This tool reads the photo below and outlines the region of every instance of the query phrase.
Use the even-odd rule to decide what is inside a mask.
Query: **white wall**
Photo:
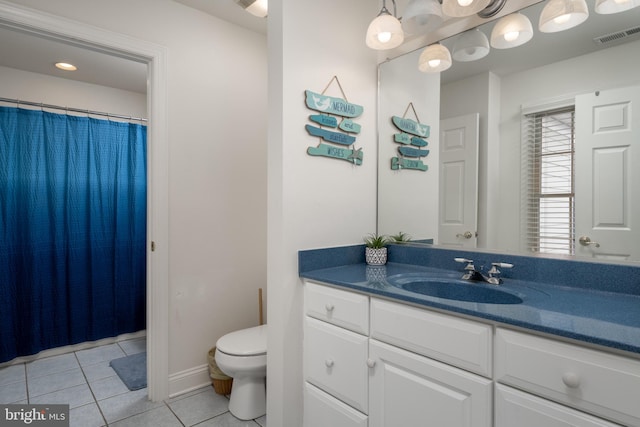
[[[75,108],[117,114],[141,118],[146,118],[147,104],[146,95],[138,93],[61,78],[4,67],[0,67],[0,97]],[[48,111],[56,113],[63,113],[65,112],[53,109]],[[5,103],[2,105],[14,107],[17,104]],[[37,108],[35,107],[23,106],[22,108]],[[99,119],[107,117],[94,116]]]
[[[438,239],[438,211],[440,100],[440,74],[421,73],[417,67],[420,50],[419,50],[379,65],[379,98],[378,102],[379,114],[378,135],[379,139],[378,180],[378,226],[380,234],[395,235],[402,231],[410,235],[412,239]],[[406,118],[415,120],[417,115],[420,123],[431,126],[428,142],[429,155],[420,159],[428,166],[428,171],[410,170],[391,170],[391,158],[398,156],[397,147],[401,145],[394,142],[394,134],[400,132],[392,123],[392,116],[403,117],[406,110]],[[414,104],[416,116],[411,108],[407,109],[410,103]]]
[[[238,27],[170,0],[112,0],[108,2],[79,0],[15,0],[16,3],[161,45],[167,49],[167,83],[169,144],[169,352],[170,393],[174,394],[208,382],[207,352],[223,334],[236,329],[256,325],[258,321],[257,288],[266,286],[266,158],[267,62],[266,37]]]
[[[520,204],[520,178],[521,110],[523,106],[545,103],[560,98],[573,97],[579,93],[640,84],[640,75],[637,71],[640,48],[640,41],[635,41],[531,70],[506,76],[501,79],[500,152],[500,173],[499,204],[497,222],[500,226],[499,240],[496,246],[504,250],[520,250],[520,224],[519,220]]]
[[[377,15],[379,5],[368,0],[284,0],[269,2],[269,175],[268,294],[269,325],[267,413],[269,425],[281,427],[300,427],[302,423],[302,330],[303,288],[297,273],[297,251],[302,249],[361,243],[366,234],[376,230],[376,53],[365,46],[364,37],[369,21]],[[306,152],[307,147],[317,145],[319,139],[309,136],[304,127],[312,111],[304,106],[304,90],[322,91],[334,75],[338,77],[349,102],[364,106],[364,114],[356,119],[363,129],[355,144],[363,149],[364,159],[362,166],[355,166],[343,160],[309,156]],[[326,94],[339,97],[339,89],[333,84]]]

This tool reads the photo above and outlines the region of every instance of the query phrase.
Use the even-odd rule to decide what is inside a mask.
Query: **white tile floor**
[[[241,421],[232,416],[228,409],[228,398],[215,393],[211,385],[162,402],[150,402],[147,398],[147,388],[130,392],[109,365],[109,360],[145,351],[147,341],[143,338],[125,341],[0,368],[0,403],[21,403],[32,404],[39,403],[56,404],[70,404],[70,427],[127,427],[142,426],[165,427],[267,427],[266,416],[250,421]]]

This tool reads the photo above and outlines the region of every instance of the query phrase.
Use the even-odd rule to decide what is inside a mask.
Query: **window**
[[[575,114],[574,106],[564,108],[528,114],[524,116],[522,161],[524,208],[524,241],[527,251],[558,254],[574,254],[575,246],[574,175]]]

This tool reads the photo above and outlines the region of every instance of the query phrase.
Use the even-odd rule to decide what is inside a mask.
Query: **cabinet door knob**
[[[326,311],[328,312],[332,312],[334,308],[334,305],[330,303],[327,303],[325,306]]]
[[[334,365],[334,361],[331,359],[326,359],[325,362],[326,367],[330,368]]]
[[[565,385],[570,388],[578,388],[580,385],[580,377],[576,374],[571,372],[567,372],[562,375],[562,380]]]
[[[376,364],[376,361],[372,359],[367,359],[367,366],[370,368],[374,368]]]

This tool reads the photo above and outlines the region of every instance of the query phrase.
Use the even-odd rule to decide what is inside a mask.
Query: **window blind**
[[[523,118],[522,170],[524,227],[523,235],[527,251],[560,254],[573,254],[575,237],[574,214],[574,167],[575,121],[574,106],[564,108],[527,114]]]

